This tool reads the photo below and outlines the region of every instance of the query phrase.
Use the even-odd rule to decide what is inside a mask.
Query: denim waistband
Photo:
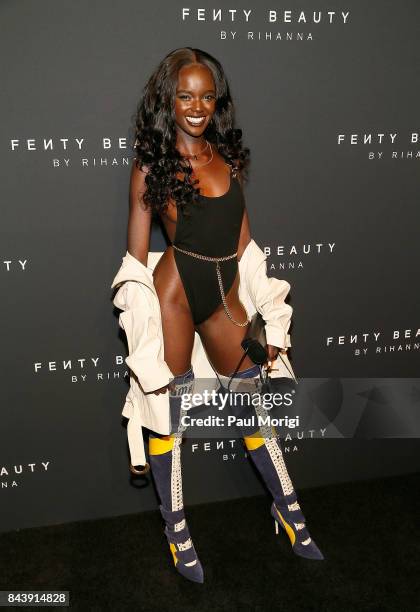
[[[244,370],[236,373],[237,374],[233,377],[236,379],[237,378],[251,378],[259,375],[260,371],[260,366],[256,364]],[[229,378],[232,377],[233,373],[229,375]]]
[[[257,364],[255,364],[246,369],[236,373],[232,380],[248,379],[258,377],[260,373],[260,366]],[[175,376],[172,381],[174,385],[178,388],[180,388],[187,383],[191,383],[194,379],[194,373],[192,365],[186,372]],[[227,382],[232,376],[233,373],[228,376],[219,375],[219,383],[220,381],[220,377]]]

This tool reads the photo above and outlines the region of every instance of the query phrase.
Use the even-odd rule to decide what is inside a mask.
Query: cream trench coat
[[[126,333],[129,353],[125,360],[130,369],[130,385],[121,414],[129,419],[127,426],[128,441],[132,465],[146,465],[146,460],[142,432],[143,427],[163,435],[169,435],[171,431],[169,392],[157,394],[152,392],[167,385],[174,376],[164,359],[164,347],[160,306],[156,290],[154,286],[152,273],[163,252],[149,252],[146,266],[127,251],[122,260],[122,264],[112,283],[111,288],[119,287],[113,299],[113,304],[120,310],[119,325]],[[250,318],[258,310],[266,322],[267,343],[284,349],[291,346],[289,330],[293,308],[284,301],[292,286],[286,281],[266,276],[266,256],[252,238],[238,263],[240,279],[238,295]],[[199,334],[196,331],[192,353],[191,362],[196,378],[214,379],[217,389],[217,378],[204,350]],[[291,377],[292,368],[286,354],[281,356],[288,364],[289,371],[279,357],[273,363],[272,377]]]

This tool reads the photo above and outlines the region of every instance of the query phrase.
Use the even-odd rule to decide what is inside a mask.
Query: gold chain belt
[[[228,308],[224,291],[219,262],[229,260],[237,256],[237,252],[231,255],[220,257],[214,257],[206,256],[196,253],[182,249],[172,244],[173,248],[185,254],[196,257],[196,258],[208,261],[214,261],[216,264],[216,271],[221,295],[224,308],[227,315],[233,323],[239,326],[243,327],[247,325],[249,321],[248,315],[245,322],[239,322],[234,319]],[[245,308],[241,301],[239,300],[245,311],[246,312]]]

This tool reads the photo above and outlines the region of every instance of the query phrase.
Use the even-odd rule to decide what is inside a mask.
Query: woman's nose
[[[192,108],[195,112],[201,112],[203,107],[202,106],[202,101],[198,99],[198,100],[193,101]]]

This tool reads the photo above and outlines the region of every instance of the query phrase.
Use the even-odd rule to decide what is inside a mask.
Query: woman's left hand
[[[283,354],[287,353],[287,349],[283,349],[269,344],[267,344],[268,359],[268,363],[273,361],[277,358],[279,351]]]

